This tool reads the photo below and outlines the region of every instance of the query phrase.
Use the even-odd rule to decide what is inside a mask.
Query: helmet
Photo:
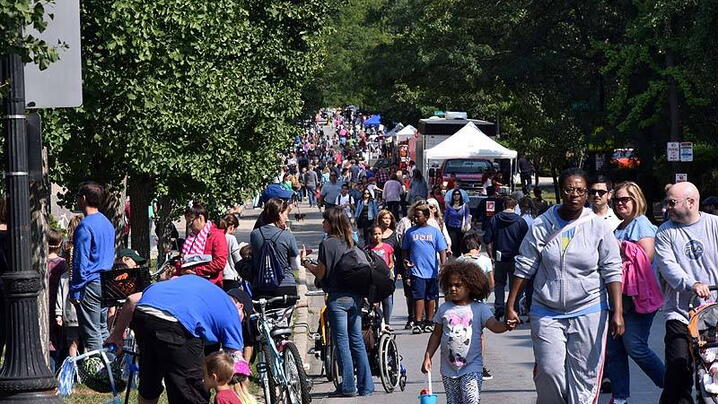
[[[82,383],[94,391],[102,393],[112,393],[113,391],[107,367],[100,353],[97,353],[86,358],[78,363],[78,372]],[[114,392],[122,392],[126,387],[126,381],[122,379],[122,366],[119,360],[114,360],[114,355],[108,355],[109,367],[112,374],[115,387]]]

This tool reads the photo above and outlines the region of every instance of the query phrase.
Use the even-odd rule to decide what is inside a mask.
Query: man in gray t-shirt
[[[343,182],[337,180],[337,174],[333,170],[330,174],[330,181],[324,184],[322,187],[320,195],[324,204],[325,208],[328,208],[336,206],[336,200],[341,191],[342,186]]]
[[[655,237],[655,256],[654,260],[664,284],[665,303],[663,310],[666,320],[665,353],[666,367],[665,384],[660,402],[672,403],[683,402],[692,402],[692,368],[688,345],[688,319],[689,301],[695,293],[702,298],[710,297],[709,285],[718,285],[718,217],[699,212],[700,196],[696,187],[687,181],[673,185],[667,192],[665,203],[670,220],[661,225]]]

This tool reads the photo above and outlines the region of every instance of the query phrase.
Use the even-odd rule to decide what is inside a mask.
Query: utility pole
[[[0,275],[4,289],[5,308],[3,325],[7,338],[6,350],[0,373],[0,403],[62,403],[56,392],[56,382],[45,361],[40,341],[37,298],[43,285],[38,269],[31,266],[30,198],[29,193],[28,154],[26,131],[25,99],[23,63],[19,55],[11,54],[2,58],[0,82],[9,83],[9,92],[3,103],[3,119],[5,123],[5,182],[7,194],[9,246],[9,270]]]

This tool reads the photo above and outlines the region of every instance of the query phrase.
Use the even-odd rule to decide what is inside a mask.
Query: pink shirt
[[[376,246],[372,246],[371,249],[384,260],[386,264],[390,267],[390,257],[394,254],[394,250],[392,246],[386,243],[382,243],[381,247]]]
[[[217,404],[242,404],[240,399],[236,392],[230,389],[231,390],[227,390],[217,391],[214,403]]]

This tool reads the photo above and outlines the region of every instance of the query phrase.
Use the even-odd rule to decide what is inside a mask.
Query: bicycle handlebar
[[[693,309],[696,299],[699,296],[694,292],[693,292],[689,301],[689,309]],[[718,285],[710,285],[709,287],[709,291],[718,291]]]
[[[286,303],[291,300],[295,301],[295,302],[300,299],[300,297],[295,295],[282,295],[284,296],[280,296],[269,298],[270,299],[261,298],[258,300],[252,300],[252,303],[255,304],[263,305],[278,302]]]

